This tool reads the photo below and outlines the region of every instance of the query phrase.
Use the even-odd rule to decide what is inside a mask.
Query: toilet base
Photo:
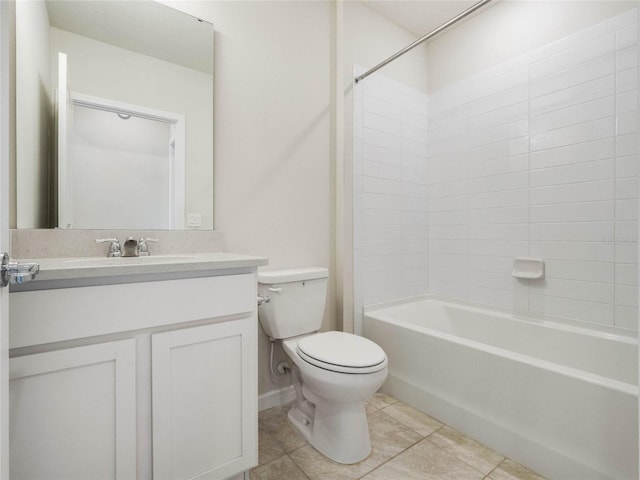
[[[343,464],[353,464],[361,461],[368,457],[371,452],[371,445],[365,407],[363,402],[347,403],[326,402],[319,400],[315,405],[314,418],[310,418],[299,410],[294,404],[289,411],[288,416],[290,422],[305,438],[314,448],[333,461]]]

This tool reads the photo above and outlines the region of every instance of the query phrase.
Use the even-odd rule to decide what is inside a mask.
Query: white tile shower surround
[[[637,329],[638,129],[638,13],[637,8],[473,76],[427,97],[392,80],[372,77],[356,89],[354,122],[355,214],[355,284],[363,293],[356,296],[356,313],[361,306],[419,293],[429,293],[525,311]],[[513,256],[544,257],[547,277],[542,281],[519,281],[510,276]]]
[[[356,184],[354,189],[356,210],[354,218],[354,258],[356,271],[362,274],[355,277],[355,302],[361,305],[376,301],[417,295],[426,292],[428,272],[427,183],[427,96],[382,77],[355,89],[354,127],[354,177]]]

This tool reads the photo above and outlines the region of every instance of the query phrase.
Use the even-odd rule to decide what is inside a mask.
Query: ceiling
[[[396,24],[420,37],[430,32],[479,1],[477,0],[362,0],[364,4],[386,17]]]

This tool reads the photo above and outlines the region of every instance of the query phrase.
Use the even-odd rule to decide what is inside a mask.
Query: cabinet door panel
[[[256,459],[257,417],[255,359],[255,317],[162,333],[152,336],[153,447],[154,479],[223,479],[251,467]]]
[[[130,479],[136,476],[135,343],[132,339],[25,356],[10,359],[10,474],[12,479],[45,479],[86,480],[95,478],[106,479]]]

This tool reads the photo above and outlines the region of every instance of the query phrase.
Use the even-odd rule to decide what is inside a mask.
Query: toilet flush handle
[[[281,287],[270,287],[269,286],[268,291],[276,293],[281,293],[282,289]]]

